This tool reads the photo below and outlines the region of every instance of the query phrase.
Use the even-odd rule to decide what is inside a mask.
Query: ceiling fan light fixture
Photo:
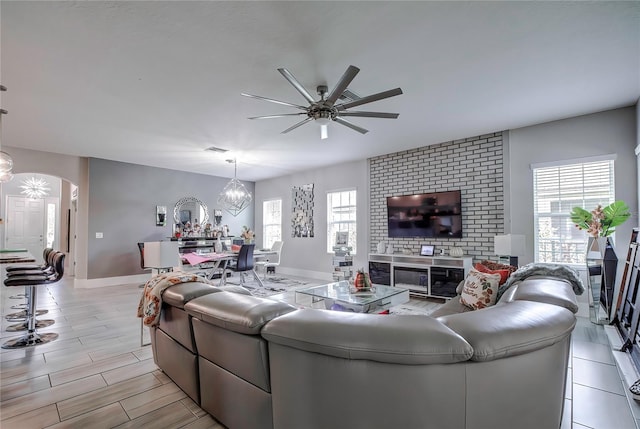
[[[314,121],[321,125],[321,139],[327,138],[327,124],[332,121],[349,128],[362,134],[366,134],[368,130],[351,123],[343,118],[343,116],[396,119],[399,114],[382,112],[348,111],[349,108],[377,101],[402,94],[402,90],[397,88],[363,97],[358,96],[347,88],[358,73],[360,69],[351,64],[329,94],[327,85],[318,85],[316,90],[321,99],[316,101],[303,86],[287,69],[279,68],[278,70],[285,78],[305,99],[310,105],[304,106],[265,97],[243,93],[241,95],[252,98],[292,107],[299,109],[302,112],[251,117],[248,119],[268,119],[302,115],[308,116],[280,133],[285,134],[308,122]],[[342,101],[336,104],[338,100]]]

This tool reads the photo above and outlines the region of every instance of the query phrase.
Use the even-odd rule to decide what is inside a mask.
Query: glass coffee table
[[[405,303],[409,301],[409,290],[400,288],[380,285],[374,285],[370,291],[362,292],[357,292],[351,286],[348,281],[341,281],[303,289],[296,290],[295,295],[295,303],[307,307],[318,308],[365,313],[374,313],[381,312],[397,305]]]

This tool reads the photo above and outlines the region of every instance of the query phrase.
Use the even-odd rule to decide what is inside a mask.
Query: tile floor
[[[58,332],[61,338],[49,344],[22,350],[0,350],[0,428],[84,427],[223,428],[179,390],[153,363],[150,347],[140,347],[139,321],[134,314],[140,294],[137,284],[91,289],[73,289],[71,281],[67,279],[39,291],[39,308],[49,308],[49,314],[40,318],[56,319],[56,324],[44,330]],[[564,417],[561,429],[638,429],[640,421],[640,405],[631,398],[621,374],[633,381],[639,377],[624,353],[612,352],[610,341],[611,329],[592,324],[584,317],[579,317],[572,339],[572,347]],[[13,311],[8,308],[16,302],[8,297],[16,291],[0,288],[3,315]],[[8,324],[2,317],[1,343],[15,335],[4,330]],[[415,299],[416,306],[420,306],[423,300]]]

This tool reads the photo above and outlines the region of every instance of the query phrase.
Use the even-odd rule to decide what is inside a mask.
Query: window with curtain
[[[336,232],[348,232],[348,246],[352,247],[352,254],[356,253],[357,234],[356,229],[356,189],[342,191],[330,192],[327,195],[327,251],[333,254],[333,248],[336,238]]]
[[[533,167],[534,197],[535,261],[542,262],[581,265],[585,264],[585,253],[588,237],[585,231],[580,230],[571,222],[570,213],[573,207],[579,206],[589,211],[593,210],[599,204],[604,207],[614,201],[614,159],[599,159],[588,162],[579,162],[560,165]]]
[[[275,199],[273,200],[268,200],[263,202],[263,248],[271,248],[275,241],[281,241],[282,237],[282,199]]]

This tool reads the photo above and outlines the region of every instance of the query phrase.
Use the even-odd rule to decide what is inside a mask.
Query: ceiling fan
[[[396,119],[400,114],[394,113],[359,111],[349,111],[350,108],[380,100],[402,94],[401,87],[363,97],[359,97],[347,88],[360,70],[356,66],[350,65],[331,92],[327,95],[329,88],[325,85],[319,85],[316,90],[321,99],[315,100],[310,94],[288,70],[284,68],[277,69],[284,77],[305,98],[309,105],[303,106],[260,96],[243,93],[241,95],[248,97],[293,107],[302,110],[302,112],[252,117],[248,119],[267,119],[293,116],[306,115],[306,118],[283,131],[282,134],[289,132],[308,122],[315,121],[321,125],[321,138],[324,139],[328,137],[327,125],[332,121],[343,125],[363,134],[369,131],[344,119],[346,117],[363,117]]]

